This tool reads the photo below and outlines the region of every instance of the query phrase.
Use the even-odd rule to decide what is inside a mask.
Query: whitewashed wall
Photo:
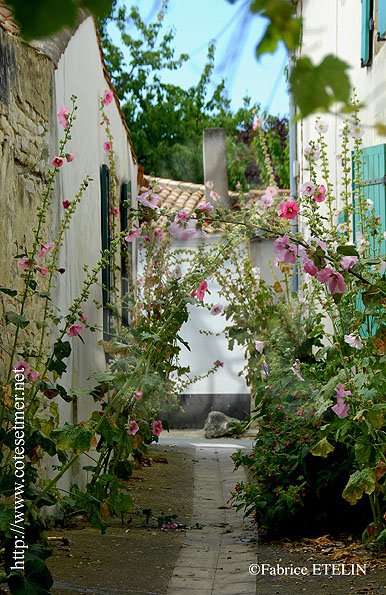
[[[358,98],[366,106],[361,112],[361,121],[367,125],[364,130],[363,146],[372,146],[385,142],[385,137],[379,136],[373,126],[375,122],[386,123],[386,86],[385,82],[386,62],[386,42],[377,42],[377,10],[375,10],[375,21],[373,61],[370,67],[361,68],[361,0],[303,0],[299,5],[304,21],[304,31],[302,49],[302,54],[310,56],[314,62],[319,63],[325,55],[333,53],[350,65],[349,73]],[[340,175],[339,164],[337,165],[336,155],[339,151],[338,127],[343,121],[338,115],[322,115],[323,118],[329,121],[330,127],[326,137],[329,148],[330,163],[333,181],[338,185]],[[301,182],[307,179],[307,174],[304,170],[305,163],[302,159],[303,151],[310,138],[316,138],[314,126],[315,116],[311,116],[298,124],[298,152],[301,169]]]
[[[72,200],[84,176],[88,173],[93,179],[72,220],[70,229],[66,233],[64,247],[60,256],[60,263],[66,270],[59,280],[54,301],[64,315],[76,296],[81,292],[85,263],[91,269],[99,259],[101,247],[101,203],[100,168],[102,164],[108,164],[108,157],[103,148],[106,137],[104,127],[100,126],[101,117],[99,109],[100,98],[109,87],[105,78],[93,18],[87,18],[80,26],[70,41],[58,64],[55,74],[56,96],[56,112],[63,104],[69,107],[71,95],[77,95],[78,112],[69,148],[75,155],[75,162],[63,164],[59,176],[60,184],[57,200],[57,219],[63,217],[64,210],[61,203],[63,199]],[[93,372],[104,370],[106,366],[104,351],[98,343],[102,338],[102,332],[92,333],[86,330],[82,333],[85,345],[77,337],[68,339],[72,345],[72,353],[68,361],[68,371],[63,382],[64,386],[81,387],[90,385],[89,377]],[[133,201],[137,194],[137,170],[131,154],[127,132],[123,124],[115,100],[106,109],[111,122],[119,183],[131,180]],[[78,403],[68,405],[61,401],[60,405],[62,421],[80,421],[87,418],[95,407],[92,398],[78,398]],[[83,309],[90,325],[103,326],[102,309],[97,309],[93,301],[103,302],[101,286],[93,286],[89,300]],[[58,124],[58,135],[64,134],[62,128]]]
[[[210,395],[246,394],[250,392],[243,378],[237,375],[243,369],[245,362],[242,349],[235,346],[234,351],[229,351],[227,341],[223,332],[227,322],[222,315],[212,316],[205,307],[191,305],[189,309],[190,316],[188,322],[184,324],[180,333],[182,338],[189,343],[191,351],[182,346],[180,361],[182,366],[190,366],[192,377],[206,373],[215,361],[219,360],[224,362],[224,367],[220,369],[214,374],[189,386],[185,392],[193,395],[197,394]],[[208,281],[208,287],[210,294],[206,294],[204,303],[220,303],[226,307],[226,301],[219,296],[219,284],[211,277]],[[172,239],[172,249],[179,250],[183,249],[192,250],[196,249],[198,240],[194,240],[187,242]],[[142,276],[143,266],[143,252],[139,251],[138,274]],[[209,249],[219,241],[217,237],[213,236],[205,241]],[[221,336],[205,335],[201,334],[199,330],[221,333]],[[188,264],[182,263],[181,268],[183,273],[187,270]],[[227,266],[232,266],[227,262]]]

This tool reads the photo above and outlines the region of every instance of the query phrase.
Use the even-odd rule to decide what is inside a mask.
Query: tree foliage
[[[171,84],[165,83],[163,73],[180,68],[190,57],[186,54],[176,55],[174,47],[174,34],[172,30],[165,31],[163,23],[167,5],[165,1],[154,23],[145,24],[137,7],[119,7],[109,19],[117,26],[127,53],[113,43],[108,33],[108,21],[101,22],[101,37],[109,70],[131,132],[136,153],[147,173],[163,177],[203,183],[202,146],[202,131],[209,127],[224,127],[227,137],[229,183],[232,188],[239,182],[245,189],[250,184],[260,187],[265,183],[256,135],[252,127],[253,116],[260,111],[260,106],[246,99],[243,107],[233,113],[226,93],[224,80],[216,85],[212,82],[215,59],[215,44],[209,44],[206,64],[203,69],[198,84],[187,89]],[[288,126],[279,124],[278,118],[264,114],[268,136],[275,154],[275,167],[279,184],[287,183],[286,149]],[[282,146],[278,151],[277,141]]]
[[[348,72],[349,65],[330,53],[320,64],[313,64],[306,56],[295,63],[290,80],[291,91],[301,117],[319,111],[326,111],[336,102],[348,108],[351,87]],[[113,11],[117,0],[62,0],[59,11],[53,0],[36,0],[29,2],[22,0],[4,0],[13,11],[25,39],[41,38],[53,34],[65,26],[74,26],[77,18],[77,9],[82,8],[88,10],[97,17],[103,17]],[[296,11],[297,0],[246,0],[251,18],[255,15],[266,19],[267,24],[263,34],[256,47],[256,54],[258,58],[267,53],[273,53],[282,42],[289,53],[300,47],[302,20]],[[175,60],[172,55],[168,56],[173,35],[170,31],[164,38],[157,52],[154,48],[160,29],[161,22],[151,25],[148,30],[138,14],[131,9],[130,16],[141,30],[144,36],[149,38],[150,47],[149,62],[146,67],[142,63],[142,71],[137,83],[144,85],[148,82],[146,75],[153,66],[177,69],[186,59],[185,53]],[[143,44],[137,39],[133,39],[122,29],[122,40],[134,50],[134,61]],[[124,61],[121,50],[111,44],[111,58],[117,67],[122,66]],[[309,94],[309,81],[318,82],[318,93]],[[122,77],[120,82],[124,89],[129,80],[130,70]],[[125,18],[118,18],[117,23],[123,25]],[[241,0],[226,0],[233,4]]]

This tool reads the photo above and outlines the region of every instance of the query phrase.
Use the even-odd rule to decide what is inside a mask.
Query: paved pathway
[[[190,442],[195,448],[194,500],[192,525],[198,523],[203,526],[202,530],[188,530],[166,595],[256,595],[256,577],[249,574],[249,565],[256,561],[256,545],[254,541],[256,534],[243,524],[242,513],[237,513],[229,507],[228,498],[237,481],[246,479],[243,470],[233,472],[234,466],[230,456],[239,447],[235,442],[223,441],[216,442],[195,440]],[[177,442],[171,438],[171,443]]]

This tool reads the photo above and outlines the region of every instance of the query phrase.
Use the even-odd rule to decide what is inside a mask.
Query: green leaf
[[[359,254],[355,246],[349,245],[342,245],[337,247],[337,252],[340,254],[348,256],[355,256],[359,257]]]
[[[113,0],[82,0],[81,4],[86,8],[87,8],[95,15],[99,17],[103,17],[107,16],[110,12],[113,4]]]
[[[7,323],[11,323],[15,325],[16,327],[25,328],[29,323],[29,322],[24,316],[20,315],[13,311],[7,311],[5,314],[6,319]]]
[[[354,504],[362,497],[364,493],[369,494],[374,492],[376,484],[375,470],[368,468],[354,472],[350,477],[342,495],[350,504]]]
[[[5,287],[0,287],[0,292],[1,292],[8,295],[12,297],[15,297],[17,295],[17,291],[15,290],[10,289]]]
[[[323,438],[316,444],[310,449],[311,453],[315,456],[326,457],[329,453],[334,451],[334,446],[330,444],[326,438]]]
[[[306,56],[298,58],[291,72],[290,79],[290,88],[297,106],[300,112],[300,117],[304,117],[318,111],[327,111],[332,107],[334,103],[340,102],[344,104],[348,104],[350,100],[351,88],[350,80],[347,73],[349,65],[330,53],[322,61],[319,65],[314,64],[311,59]]]
[[[56,449],[64,451],[71,450],[74,454],[78,454],[87,451],[91,448],[92,444],[91,444],[94,433],[91,428],[87,427],[84,425],[73,425],[66,422],[62,428],[54,429],[51,434],[52,439],[56,441]]]
[[[384,413],[385,412],[380,409],[373,408],[369,410],[368,410],[366,414],[366,418],[372,427],[379,429],[382,428],[384,420]]]

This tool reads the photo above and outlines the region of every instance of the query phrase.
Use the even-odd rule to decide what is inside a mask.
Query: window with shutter
[[[372,52],[372,32],[373,28],[372,9],[372,0],[361,0],[362,11],[361,22],[361,67],[369,66],[371,64]]]
[[[381,38],[385,39],[386,37],[386,0],[378,0],[378,37]]]
[[[110,211],[110,175],[108,165],[102,165],[100,174],[101,178],[101,238],[102,250],[109,250],[111,246]],[[103,332],[104,340],[110,339],[112,328],[112,319],[109,305],[111,286],[111,264],[109,261],[108,264],[102,268],[102,294],[103,316]]]
[[[121,290],[122,310],[121,314],[123,326],[128,326],[130,321],[128,302],[129,284],[129,277],[131,273],[132,247],[132,243],[130,243],[123,241],[121,248]],[[121,187],[120,209],[121,231],[128,232],[128,212],[129,204],[131,204],[131,182],[124,182]]]
[[[364,185],[363,190],[365,199],[372,201],[374,207],[375,215],[380,218],[380,223],[382,232],[386,231],[386,144],[382,144],[371,147],[364,148],[362,153],[363,169],[363,181]],[[383,241],[381,246],[377,245],[373,246],[374,252],[386,253],[386,241]],[[359,229],[359,217],[357,213],[354,217],[353,227],[354,229],[354,238]]]

